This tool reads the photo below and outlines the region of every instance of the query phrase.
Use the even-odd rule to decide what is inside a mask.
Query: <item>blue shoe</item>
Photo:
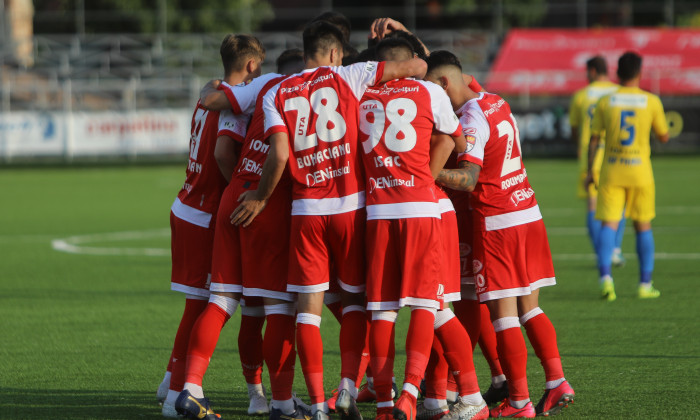
[[[210,407],[208,399],[204,398],[199,399],[192,396],[190,392],[184,389],[179,395],[176,401],[175,406],[177,412],[189,419],[200,420],[221,420],[221,416],[213,411]]]
[[[295,401],[294,403],[295,407],[295,411],[291,414],[285,414],[279,409],[272,407],[270,409],[269,420],[311,420],[312,416],[311,412],[306,408],[301,406]]]

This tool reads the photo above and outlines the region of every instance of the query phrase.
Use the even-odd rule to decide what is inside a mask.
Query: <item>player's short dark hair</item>
[[[281,74],[289,74],[297,72],[304,67],[303,53],[301,49],[297,48],[294,48],[283,51],[278,57],[276,61],[277,72]]]
[[[406,39],[396,37],[394,38],[386,38],[377,44],[375,48],[377,58],[382,61],[388,61],[397,60],[396,56],[408,55],[408,59],[413,58],[414,56],[414,50],[411,44]]]
[[[452,66],[458,68],[461,73],[462,71],[462,67],[460,62],[458,58],[452,53],[448,51],[444,50],[439,50],[431,53],[426,60],[428,66],[427,73],[429,73],[441,67],[446,66]]]
[[[343,42],[350,42],[350,31],[352,30],[352,26],[350,25],[350,21],[344,14],[337,12],[331,11],[327,11],[329,12],[324,12],[314,18],[310,23],[322,21],[327,22],[333,25],[339,29],[343,34]]]
[[[355,60],[359,53],[353,46],[346,42],[343,42],[343,54],[342,65],[345,66],[357,62]]]
[[[586,62],[586,70],[593,70],[599,75],[608,75],[607,62],[603,56],[598,55],[591,58]]]
[[[316,21],[307,25],[303,32],[303,49],[305,57],[312,57],[319,53],[326,53],[333,48],[343,48],[343,36],[340,30],[332,24],[325,21]]]
[[[224,69],[226,75],[234,71],[238,71],[242,70],[248,60],[255,58],[259,58],[264,61],[265,55],[265,49],[260,41],[254,36],[243,34],[229,34],[224,37],[220,47],[220,53]]]
[[[343,65],[349,65],[361,62],[373,61],[377,61],[376,53],[374,48],[368,48],[361,51],[355,56],[350,60],[346,61],[344,57],[343,61]]]
[[[640,74],[642,65],[642,57],[638,54],[631,51],[626,52],[619,58],[618,63],[617,75],[621,82],[625,82],[634,78]]]

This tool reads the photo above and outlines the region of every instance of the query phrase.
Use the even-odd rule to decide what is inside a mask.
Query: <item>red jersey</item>
[[[458,119],[454,113],[449,99],[443,89],[433,83],[411,79],[402,79],[388,82],[382,86],[367,89],[360,104],[360,140],[362,144],[364,168],[366,173],[367,220],[424,217],[440,218],[440,210],[434,188],[435,184],[430,169],[430,141],[433,130],[457,137],[461,129]]]
[[[265,128],[265,138],[277,132],[286,132],[289,136],[290,160],[289,165],[293,183],[293,196],[292,215],[327,215],[344,213],[365,207],[364,180],[358,148],[359,101],[366,89],[382,78],[384,63],[366,62],[343,67],[322,67],[307,70],[286,79],[268,91],[264,98]]]
[[[251,120],[243,145],[239,162],[234,172],[234,176],[239,179],[253,183],[259,182],[262,172],[262,167],[268,155],[269,145],[264,134],[264,115],[262,107],[263,103],[263,98],[267,91],[286,78],[288,76],[276,75],[278,77],[271,77],[258,93],[256,98],[254,111]],[[288,179],[286,175],[283,179]]]
[[[478,98],[470,100],[457,111],[467,142],[467,151],[458,158],[480,165],[482,169],[472,197],[477,227],[484,230],[496,230],[532,222],[542,218],[522,160],[518,126],[507,102],[496,94],[481,93]]]
[[[186,179],[184,184],[171,208],[174,215],[179,218],[196,225],[208,228],[213,214],[217,211],[222,193],[227,184],[225,179],[221,173],[214,156],[219,120],[219,112],[206,110],[198,101],[192,119],[191,128],[189,161],[186,170]]]

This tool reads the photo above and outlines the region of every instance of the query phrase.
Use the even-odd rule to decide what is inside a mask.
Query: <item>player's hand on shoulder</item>
[[[233,225],[246,227],[250,225],[255,218],[262,212],[266,205],[267,200],[258,199],[257,194],[257,190],[250,190],[242,193],[238,198],[239,206],[234,210],[230,216],[230,221]]]

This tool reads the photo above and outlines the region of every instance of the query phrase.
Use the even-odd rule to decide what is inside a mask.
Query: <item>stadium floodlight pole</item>
[[[85,35],[85,0],[78,0],[76,5],[75,16],[76,32],[82,39]]]
[[[405,12],[407,27],[411,32],[415,32],[416,28],[416,0],[405,0]]]
[[[577,14],[578,26],[581,28],[586,28],[587,26],[587,1],[589,0],[578,0],[577,5]]]

